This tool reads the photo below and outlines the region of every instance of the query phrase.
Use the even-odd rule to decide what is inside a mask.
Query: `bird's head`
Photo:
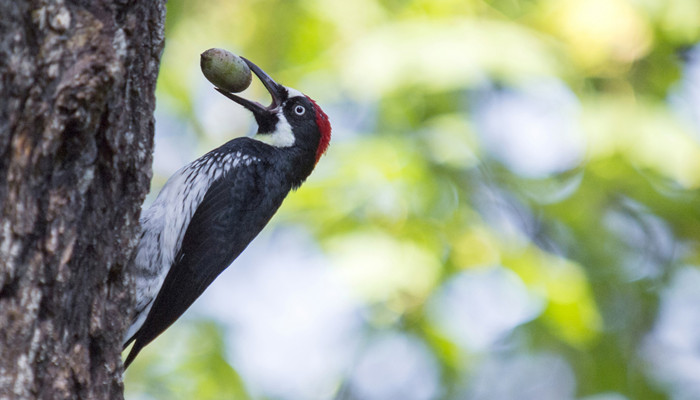
[[[276,147],[289,147],[296,146],[315,149],[315,163],[317,163],[329,145],[331,134],[331,126],[327,116],[315,101],[295,89],[284,86],[276,82],[260,68],[250,61],[241,57],[251,70],[261,81],[272,97],[272,103],[268,106],[241,97],[221,89],[216,88],[220,93],[251,111],[254,115],[258,126],[257,139]]]

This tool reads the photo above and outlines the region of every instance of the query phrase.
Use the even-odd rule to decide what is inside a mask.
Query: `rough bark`
[[[164,0],[0,0],[0,223],[0,399],[122,399],[121,342],[130,301],[126,277],[123,270],[137,238],[139,209],[150,183],[153,136],[154,89],[163,45]]]

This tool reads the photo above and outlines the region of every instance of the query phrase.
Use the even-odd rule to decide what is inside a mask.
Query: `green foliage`
[[[531,321],[517,325],[507,338],[510,354],[557,353],[572,367],[577,397],[614,392],[632,399],[661,399],[679,391],[677,386],[657,377],[643,355],[644,342],[659,318],[660,304],[677,269],[700,266],[700,148],[697,127],[668,104],[683,74],[680,52],[700,40],[700,3],[695,0],[412,0],[260,0],[243,2],[172,0],[168,2],[167,39],[157,96],[165,111],[190,125],[208,147],[221,138],[208,138],[195,105],[197,90],[207,83],[198,71],[199,52],[218,46],[250,58],[279,81],[311,95],[331,113],[335,136],[329,151],[307,183],[289,197],[272,224],[301,225],[314,235],[330,264],[361,301],[370,306],[365,323],[369,330],[397,330],[421,337],[439,363],[443,398],[459,398],[471,375],[494,350],[465,349],[431,319],[428,305],[442,286],[460,274],[500,265],[511,272],[543,306]],[[177,327],[146,350],[126,376],[127,398],[248,398],[244,383],[225,359],[221,333],[210,322]],[[503,157],[485,138],[483,106],[490,96],[529,95],[543,82],[557,82],[573,101],[566,124],[582,151],[572,164],[544,173],[527,173]],[[259,86],[244,95],[254,99],[265,95]],[[517,152],[531,158],[526,141]],[[382,318],[387,309],[398,319]],[[563,112],[554,101],[551,113]]]
[[[188,321],[180,324],[177,330],[167,331],[140,356],[140,360],[129,369],[126,378],[126,397],[136,399],[218,399],[227,399],[244,400],[249,399],[243,384],[237,374],[224,358],[225,350],[220,331],[214,323],[206,321]]]

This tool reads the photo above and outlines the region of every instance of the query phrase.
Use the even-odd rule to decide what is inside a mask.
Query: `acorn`
[[[252,80],[251,70],[242,58],[226,50],[217,48],[213,48],[201,53],[200,66],[205,77],[214,85],[220,89],[235,93],[240,92],[248,88]]]

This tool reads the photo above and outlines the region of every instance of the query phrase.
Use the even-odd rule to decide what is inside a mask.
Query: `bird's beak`
[[[261,81],[272,97],[272,103],[266,107],[259,103],[254,101],[248,100],[219,88],[214,88],[228,98],[248,109],[253,113],[259,125],[287,99],[288,93],[285,87],[277,83],[266,73],[256,65],[244,57],[241,57],[243,60]]]

